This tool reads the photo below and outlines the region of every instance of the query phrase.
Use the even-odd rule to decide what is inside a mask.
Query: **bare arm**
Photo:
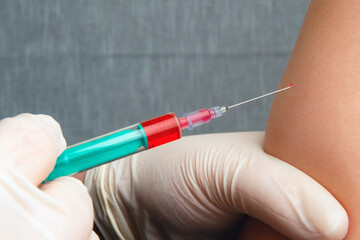
[[[324,186],[338,199],[348,212],[350,220],[350,228],[346,239],[360,239],[360,110],[360,0],[312,0],[298,39],[280,85],[285,86],[290,83],[294,84],[294,89],[285,94],[276,96],[269,116],[264,149],[269,153],[297,167],[315,179]]]

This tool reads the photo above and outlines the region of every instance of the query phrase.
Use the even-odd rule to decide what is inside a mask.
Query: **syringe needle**
[[[227,107],[225,106],[219,107],[221,106],[216,106],[211,108],[207,108],[201,109],[190,113],[186,113],[183,115],[185,116],[178,119],[179,124],[181,129],[187,128],[187,129],[191,130],[194,128],[210,122],[211,120],[219,117],[223,115],[227,110],[243,104],[248,103],[267,96],[284,91],[293,87],[292,83],[287,87],[255,98],[250,99],[246,101],[235,104]]]
[[[282,89],[280,89],[276,91],[272,92],[256,97],[239,103],[229,106],[226,107],[226,110],[228,110],[235,107],[251,102],[267,96],[275,94],[289,89],[293,87],[292,83],[291,85],[290,83],[289,86]]]

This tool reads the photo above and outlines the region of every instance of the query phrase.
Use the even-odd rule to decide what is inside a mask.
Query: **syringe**
[[[194,128],[209,122],[213,119],[221,116],[230,109],[256,100],[274,94],[284,91],[293,87],[291,83],[289,86],[276,91],[229,106],[218,106],[210,108],[201,109],[190,113],[185,113],[183,117],[177,118],[174,113],[170,113],[112,132],[68,147],[57,159],[56,165],[50,175],[46,178],[45,182],[50,181],[58,177],[72,175],[107,163],[136,153],[145,150],[150,149],[181,138],[182,134],[182,130],[186,128],[190,130]]]

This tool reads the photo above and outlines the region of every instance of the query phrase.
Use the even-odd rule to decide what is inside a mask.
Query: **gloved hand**
[[[57,158],[66,146],[59,124],[51,116],[22,114],[16,117],[5,119],[0,122],[0,239],[98,239],[96,234],[92,233],[93,217],[92,203],[87,191],[80,181],[70,177],[63,177],[44,185],[39,185],[48,175],[54,167]]]
[[[345,236],[348,225],[348,218],[346,212],[327,190],[299,170],[265,153],[262,148],[264,137],[264,132],[245,132],[241,133],[215,134],[185,137],[175,142],[119,160],[87,172],[85,182],[93,199],[95,208],[95,221],[107,239],[117,239],[122,236],[127,240],[136,239],[229,239],[225,234],[247,214],[261,220],[292,239],[341,239]]]

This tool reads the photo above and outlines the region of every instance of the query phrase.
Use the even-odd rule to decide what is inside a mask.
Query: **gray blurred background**
[[[232,104],[276,89],[283,73],[295,42],[310,0],[120,0],[104,0],[100,1],[80,0],[45,1],[39,0],[0,0],[0,119],[25,112],[50,114],[61,123],[66,140],[70,144],[172,111],[178,115],[204,107]],[[271,97],[234,110],[211,124],[196,129],[193,133],[205,133],[254,130],[264,130],[272,99]]]

